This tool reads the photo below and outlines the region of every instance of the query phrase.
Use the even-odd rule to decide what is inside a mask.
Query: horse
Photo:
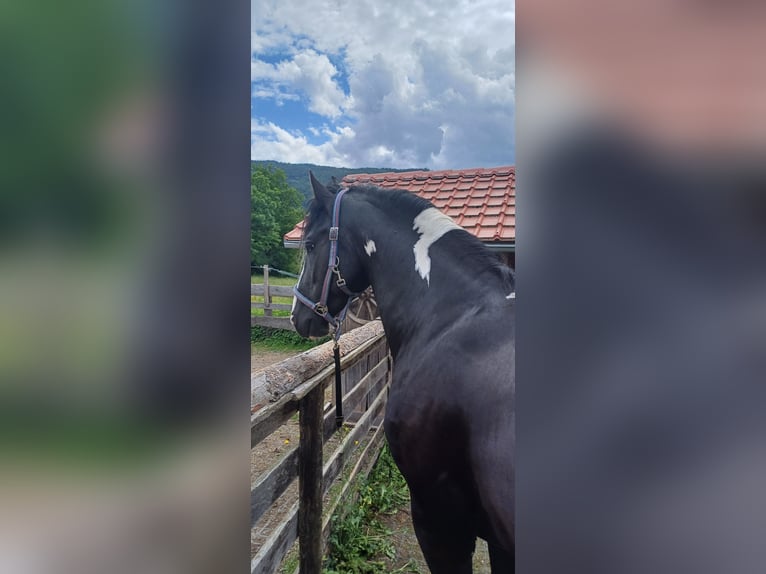
[[[303,240],[305,255],[290,317],[297,332],[304,337],[322,337],[339,324],[351,298],[372,285],[393,361],[392,380],[383,428],[393,457],[409,487],[414,530],[428,567],[433,574],[471,574],[476,537],[487,540],[492,574],[514,572],[515,546],[514,522],[515,380],[515,280],[512,272],[477,239],[427,201],[407,191],[360,185],[341,189],[336,182],[324,185],[309,173],[314,197],[309,207]]]

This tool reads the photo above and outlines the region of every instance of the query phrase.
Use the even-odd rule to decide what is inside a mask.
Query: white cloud
[[[341,167],[348,167],[351,158],[340,153],[336,149],[338,141],[342,138],[353,139],[354,135],[352,128],[340,128],[334,131],[327,127],[316,131],[329,138],[325,143],[313,146],[301,132],[292,133],[278,126],[272,122],[259,122],[251,119],[251,157],[255,159],[271,159],[284,162],[295,163],[313,163]]]
[[[309,110],[320,115],[332,118],[338,117],[346,101],[346,96],[333,79],[339,72],[325,54],[319,54],[313,50],[303,50],[294,55],[292,59],[272,64],[253,58],[251,62],[251,79],[255,84],[254,97],[264,97],[271,93],[277,98],[286,99],[297,99],[298,95],[286,91],[292,88],[305,93],[309,99]]]
[[[253,153],[277,152],[294,156],[299,152],[284,149],[288,142],[299,150],[303,161],[311,155],[348,167],[365,166],[453,168],[508,163],[513,161],[513,136],[515,63],[514,4],[506,0],[390,1],[384,5],[374,0],[260,0],[252,3],[254,47],[253,73],[263,96],[279,100],[280,94],[306,93],[310,110],[334,120],[334,127],[321,130],[328,141],[312,146],[305,137],[310,125],[301,133],[275,134],[254,134]],[[335,80],[339,71],[325,54],[341,62],[348,79],[350,93],[345,95]],[[263,54],[289,54],[289,58],[272,65],[258,60]]]

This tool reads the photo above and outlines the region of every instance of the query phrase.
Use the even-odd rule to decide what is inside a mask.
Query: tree
[[[268,265],[291,271],[297,271],[298,263],[298,250],[283,248],[283,235],[292,229],[303,217],[301,194],[287,184],[285,173],[279,169],[253,166],[251,170],[251,265]]]

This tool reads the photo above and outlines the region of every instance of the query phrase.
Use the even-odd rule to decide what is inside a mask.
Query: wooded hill
[[[333,176],[339,181],[348,174],[367,173],[403,172],[407,171],[425,170],[425,168],[394,169],[388,168],[339,168],[306,163],[296,164],[268,160],[264,161],[252,161],[252,166],[262,166],[282,169],[286,175],[288,184],[299,191],[307,201],[312,195],[309,177],[309,169],[323,183],[328,183]]]

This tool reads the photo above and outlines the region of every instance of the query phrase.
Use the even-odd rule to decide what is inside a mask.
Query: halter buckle
[[[337,241],[338,239],[339,233],[339,229],[336,225],[336,227],[330,227],[329,233],[329,237],[330,241]]]
[[[317,303],[314,307],[313,309],[315,313],[321,316],[327,315],[328,311],[328,310],[327,306],[320,303]]]
[[[338,274],[339,279],[335,282],[337,286],[342,288],[346,286],[346,282],[344,278],[339,275]]]

